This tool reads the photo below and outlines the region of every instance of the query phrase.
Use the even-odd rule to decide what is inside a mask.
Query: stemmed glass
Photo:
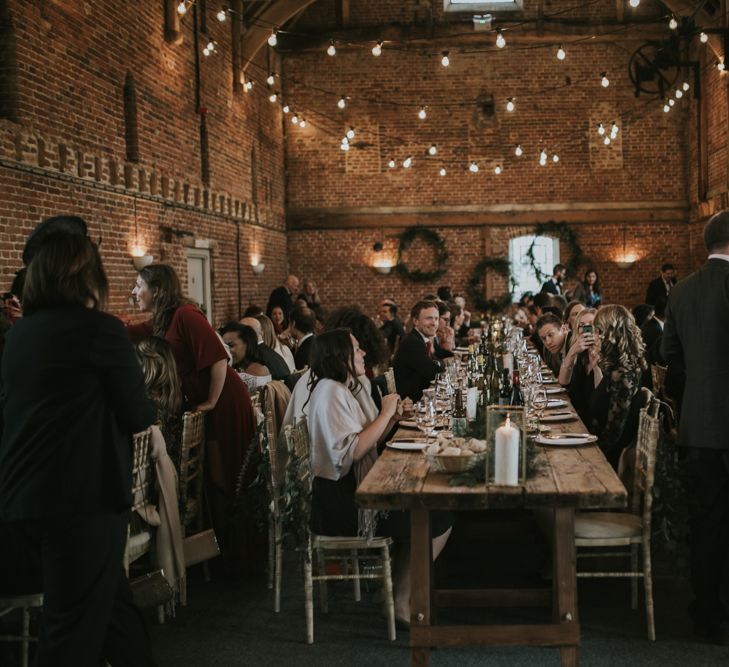
[[[545,410],[548,404],[548,399],[544,387],[540,386],[534,386],[532,392],[532,404],[536,412],[538,419],[542,419],[544,410]]]
[[[435,405],[433,401],[423,398],[423,409],[419,409],[416,413],[416,426],[429,437],[435,436],[436,432],[435,428],[436,424],[436,416]]]

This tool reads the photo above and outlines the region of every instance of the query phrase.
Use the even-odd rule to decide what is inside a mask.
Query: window
[[[534,272],[527,256],[528,249],[533,246],[533,252],[537,265],[542,273],[551,276],[555,264],[559,263],[559,240],[550,237],[544,236],[525,235],[509,240],[509,258],[512,268],[512,277],[515,283],[514,294],[518,299],[525,291],[538,292],[541,288],[541,284]]]
[[[466,12],[521,11],[523,6],[523,0],[489,0],[485,1],[469,0],[444,0],[444,10],[447,12]]]

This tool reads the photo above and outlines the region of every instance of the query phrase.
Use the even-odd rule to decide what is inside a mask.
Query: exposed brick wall
[[[199,240],[210,242],[215,322],[237,316],[236,235],[240,224],[241,298],[243,309],[251,301],[264,303],[271,289],[281,283],[287,271],[284,207],[284,163],[281,109],[269,103],[263,89],[233,93],[230,24],[214,20],[218,7],[208,2],[208,36],[217,42],[217,54],[201,60],[201,106],[205,108],[209,139],[210,183],[202,183],[199,117],[196,111],[192,15],[181,20],[182,44],[164,42],[163,2],[139,3],[61,0],[41,4],[17,0],[6,3],[16,39],[18,123],[0,119],[0,285],[6,289],[18,267],[24,237],[42,217],[69,211],[86,217],[93,237],[103,237],[101,251],[112,283],[110,308],[117,313],[134,314],[127,300],[135,275],[129,254],[135,242],[134,202],[137,198],[137,225],[142,246],[158,260],[171,263],[186,280],[185,247]],[[137,99],[139,162],[126,162],[123,91],[128,72],[133,74]],[[249,264],[254,253],[267,265],[264,274],[254,277]]]

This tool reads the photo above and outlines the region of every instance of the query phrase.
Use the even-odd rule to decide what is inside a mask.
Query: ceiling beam
[[[726,15],[719,25],[715,19],[708,15],[703,8],[696,11],[696,2],[691,0],[662,0],[663,3],[677,18],[690,16],[694,16],[695,23],[697,28],[702,28],[717,29],[726,27]],[[725,56],[723,40],[720,35],[708,33],[709,38],[707,43],[714,53],[716,57],[723,60]]]

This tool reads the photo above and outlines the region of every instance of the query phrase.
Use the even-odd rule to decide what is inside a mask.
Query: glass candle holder
[[[526,414],[524,406],[496,405],[488,405],[486,411],[486,439],[488,445],[486,463],[486,480],[487,484],[510,486],[524,485],[526,480],[526,461],[527,433]]]

